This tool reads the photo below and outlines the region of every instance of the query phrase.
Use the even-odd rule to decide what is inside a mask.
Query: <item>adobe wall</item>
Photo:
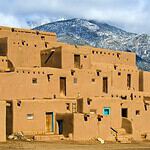
[[[124,68],[126,67],[122,68],[124,67],[120,68],[122,67],[119,68],[115,70],[115,68],[112,73],[112,86],[114,89],[115,90],[119,89],[127,91],[139,91],[139,71],[135,69],[128,67]],[[131,76],[131,87],[128,87],[127,84],[127,75],[130,74]]]
[[[8,70],[8,60],[6,56],[0,56],[0,71],[3,72]]]
[[[49,42],[54,41],[56,41],[56,34],[54,33],[38,32],[40,31],[27,30],[23,29],[9,28],[0,27],[0,38],[8,37],[7,41],[7,45],[6,49],[8,58],[16,67],[27,67],[40,66],[40,51],[49,47]]]
[[[131,121],[132,126],[132,130],[133,138],[136,140],[141,140],[142,138],[142,134],[150,133],[150,127],[149,129],[150,122],[149,118],[150,112],[149,106],[147,104],[147,109],[146,109],[143,101],[135,100],[133,101],[124,101],[122,104],[121,108],[128,108],[128,115],[127,119],[130,121]]]
[[[70,126],[72,122],[71,119],[70,121],[72,115],[70,114],[74,111],[77,111],[72,109],[73,107],[72,105],[76,104],[76,100],[51,99],[45,100],[46,99],[42,99],[40,100],[36,99],[31,101],[29,100],[13,100],[13,132],[16,132],[23,131],[24,134],[30,135],[41,134],[45,134],[47,133],[46,128],[46,112],[53,112],[54,114],[54,133],[52,134],[58,134],[58,128],[56,120],[59,119],[63,119],[64,121],[64,126],[63,133],[66,137],[72,130],[72,126]],[[28,119],[27,116],[27,114],[33,114],[33,118],[32,119]],[[69,111],[68,108],[68,103],[69,105]],[[68,122],[71,121],[70,123]]]
[[[144,71],[143,74],[143,84],[144,92],[150,92],[150,72],[148,72]]]
[[[87,105],[87,100],[84,100],[83,103],[83,114],[74,114],[74,125],[73,136],[74,140],[88,140],[91,138],[96,138],[100,137],[105,140],[109,140],[114,138],[112,134],[111,127],[115,129],[121,128],[121,124],[122,120],[121,116],[120,101],[116,100],[112,100],[105,98],[106,99],[97,98],[93,98],[89,105],[88,103]],[[108,115],[104,115],[103,113],[103,109],[106,108],[110,108],[110,114]],[[88,115],[87,120],[88,121],[84,120],[84,118],[86,114]],[[101,120],[98,120],[98,115],[102,116]]]
[[[60,92],[60,77],[66,77],[66,91],[67,89],[66,96],[69,97],[84,97],[97,96],[101,95],[102,91],[102,77],[97,76],[95,71],[89,70],[81,70],[76,69],[73,75],[71,74],[71,70],[67,70],[39,68],[32,69],[28,68],[17,68],[15,72],[10,73],[6,73],[0,74],[0,83],[2,86],[0,89],[0,97],[4,99],[8,99],[21,98],[25,99],[34,97],[37,98],[53,98],[55,94],[57,98],[61,97]],[[32,83],[32,81],[35,77],[37,79],[37,83]],[[48,79],[48,75],[50,76]]]
[[[117,64],[121,64],[131,66],[136,66],[136,62],[135,55],[134,53],[125,52],[117,51],[113,51],[105,49],[99,48],[91,48],[91,61],[93,64],[96,63],[104,63]]]
[[[6,102],[4,101],[0,101],[0,142],[5,142],[6,140]]]

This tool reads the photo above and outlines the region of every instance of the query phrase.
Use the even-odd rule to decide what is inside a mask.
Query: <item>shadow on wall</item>
[[[8,60],[8,67],[12,73],[13,72],[15,71],[15,67],[14,66],[10,60]]]
[[[127,132],[125,133],[132,134],[133,130],[132,128],[132,124],[131,121],[126,118],[122,118],[122,129],[123,127],[126,131]]]

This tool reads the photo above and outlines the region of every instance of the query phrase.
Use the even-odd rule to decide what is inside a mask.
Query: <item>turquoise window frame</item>
[[[103,115],[105,116],[109,116],[111,113],[111,108],[109,107],[103,107]]]

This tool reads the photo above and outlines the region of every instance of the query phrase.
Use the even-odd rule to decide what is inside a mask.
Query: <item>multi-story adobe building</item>
[[[118,140],[119,136],[135,139],[136,140],[149,139],[150,127],[150,73],[138,69],[136,65],[136,54],[128,52],[115,51],[87,46],[69,45],[64,43],[58,42],[55,33],[50,33],[38,31],[12,28],[0,27],[0,113],[0,141],[5,141],[7,136],[13,133],[22,131],[26,135],[33,135],[37,139],[49,139],[52,137],[63,135],[65,138],[69,138],[75,140],[87,140],[99,137],[105,140]]]

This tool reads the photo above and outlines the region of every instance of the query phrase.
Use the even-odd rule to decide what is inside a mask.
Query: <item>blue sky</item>
[[[42,24],[57,20],[73,18],[77,18],[92,19],[97,20],[101,22],[105,22],[131,32],[142,33],[146,33],[150,34],[150,0],[0,0],[0,25],[29,28],[29,22],[37,24]]]

